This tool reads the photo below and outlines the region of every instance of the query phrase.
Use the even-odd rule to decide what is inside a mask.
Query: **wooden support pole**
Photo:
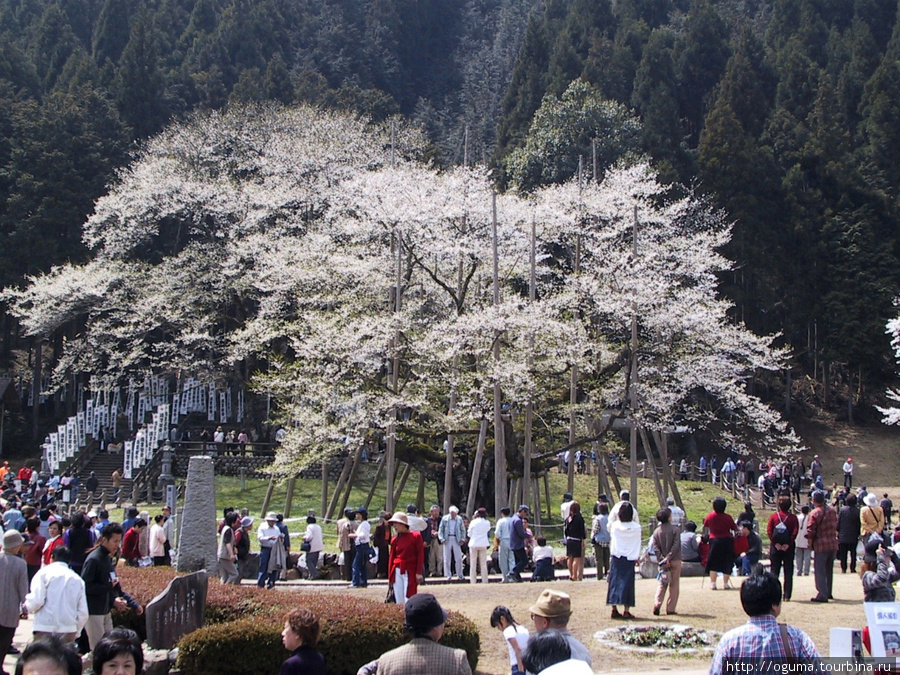
[[[551,505],[550,493],[548,472],[545,471],[543,475],[546,500],[547,516],[548,520],[552,518]]]
[[[424,507],[425,497],[426,477],[424,472],[420,470],[419,476],[416,500],[416,506],[420,514],[425,513],[425,505]]]
[[[613,464],[608,452],[604,450],[601,453],[602,461],[606,469],[608,476],[615,488],[615,494],[609,496],[613,502],[617,501],[622,488],[618,478],[616,467]]]
[[[260,517],[264,518],[268,510],[272,497],[274,489],[275,481],[274,474],[270,478],[270,479],[264,499],[261,513]]]
[[[538,477],[534,477],[529,488],[530,495],[530,499],[526,499],[523,503],[532,502],[534,506],[535,522],[536,526],[540,527],[542,519],[542,515],[540,493],[540,485]]]
[[[406,464],[396,491],[393,497],[392,504],[397,505],[398,504],[412,469],[412,464]]]
[[[488,425],[488,418],[482,417],[476,449],[476,453],[472,469],[469,488],[466,498],[466,511],[467,517],[471,518],[474,512],[474,505],[477,494],[477,488],[480,476],[486,442],[486,437]],[[500,518],[499,511],[494,514],[494,516]]]
[[[322,459],[321,470],[322,474],[321,479],[321,496],[320,517],[324,517],[328,503],[328,474],[329,468],[327,459]]]
[[[350,495],[353,488],[361,461],[364,445],[360,444],[357,448],[354,454],[351,470],[346,483],[346,490],[340,508],[340,513],[346,508],[349,501]]]
[[[364,506],[368,510],[379,482],[384,472],[385,463],[383,461],[378,463],[378,467],[371,487],[365,501]]]
[[[296,480],[297,478],[293,477],[288,480],[287,485],[287,492],[285,500],[284,513],[284,517],[286,518],[290,517],[295,486]]]
[[[666,491],[661,483],[659,473],[656,466],[652,451],[649,438],[645,428],[639,425],[639,431],[641,438],[642,444],[649,469],[654,482],[659,504],[661,508],[666,506]]]
[[[678,507],[684,509],[683,503],[673,470],[669,462],[668,447],[668,434],[665,432],[654,432],[653,435],[659,449],[663,464],[663,469],[668,481],[673,499]]]
[[[502,394],[500,382],[496,381],[493,388],[494,440],[495,513],[499,513],[502,507],[508,503],[505,437],[505,433],[502,416]],[[493,259],[493,306],[497,309],[500,305],[499,274],[499,250],[496,193],[492,193],[492,237]],[[500,332],[494,335],[493,358],[495,362],[500,362]]]
[[[325,520],[331,520],[337,505],[337,502],[342,492],[343,488],[352,466],[352,459],[349,455],[345,460],[343,468],[334,491],[326,514],[325,515]]]

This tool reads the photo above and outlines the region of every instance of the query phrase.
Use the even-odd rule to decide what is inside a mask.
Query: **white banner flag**
[[[132,441],[125,441],[123,453],[124,455],[124,479],[131,479],[134,461],[134,445]]]

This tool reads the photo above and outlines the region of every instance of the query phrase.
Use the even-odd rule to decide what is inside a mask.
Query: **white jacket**
[[[84,581],[63,562],[54,562],[41,568],[32,579],[30,591],[26,597],[24,604],[28,612],[33,615],[33,631],[55,633],[80,633],[87,622],[88,614]]]
[[[476,517],[469,523],[468,531],[469,545],[474,548],[486,548],[490,545],[489,534],[492,525],[488,519]]]

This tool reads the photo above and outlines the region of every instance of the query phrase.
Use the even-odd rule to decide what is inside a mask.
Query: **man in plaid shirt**
[[[814,552],[814,572],[817,595],[810,600],[813,602],[824,603],[833,598],[832,590],[833,584],[833,570],[837,552],[839,548],[838,529],[838,518],[836,510],[826,503],[825,494],[821,491],[816,491],[813,495],[814,511],[809,515],[807,535],[810,547]]]
[[[708,675],[724,675],[753,672],[746,667],[753,666],[758,672],[775,672],[765,660],[784,661],[791,658],[791,663],[811,663],[816,671],[820,670],[820,656],[813,642],[803,631],[777,622],[781,610],[782,588],[778,579],[768,572],[760,572],[747,578],[741,586],[740,595],[742,605],[749,618],[747,623],[725,633],[719,642]],[[743,667],[739,670],[733,667],[739,663]],[[786,634],[788,646],[784,645]]]

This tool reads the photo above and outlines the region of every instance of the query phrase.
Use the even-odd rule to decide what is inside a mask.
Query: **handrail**
[[[177,454],[197,453],[207,454],[211,453],[215,456],[274,456],[280,443],[256,442],[249,441],[245,444],[235,443],[216,443],[209,441],[190,441],[170,441],[169,444]]]

